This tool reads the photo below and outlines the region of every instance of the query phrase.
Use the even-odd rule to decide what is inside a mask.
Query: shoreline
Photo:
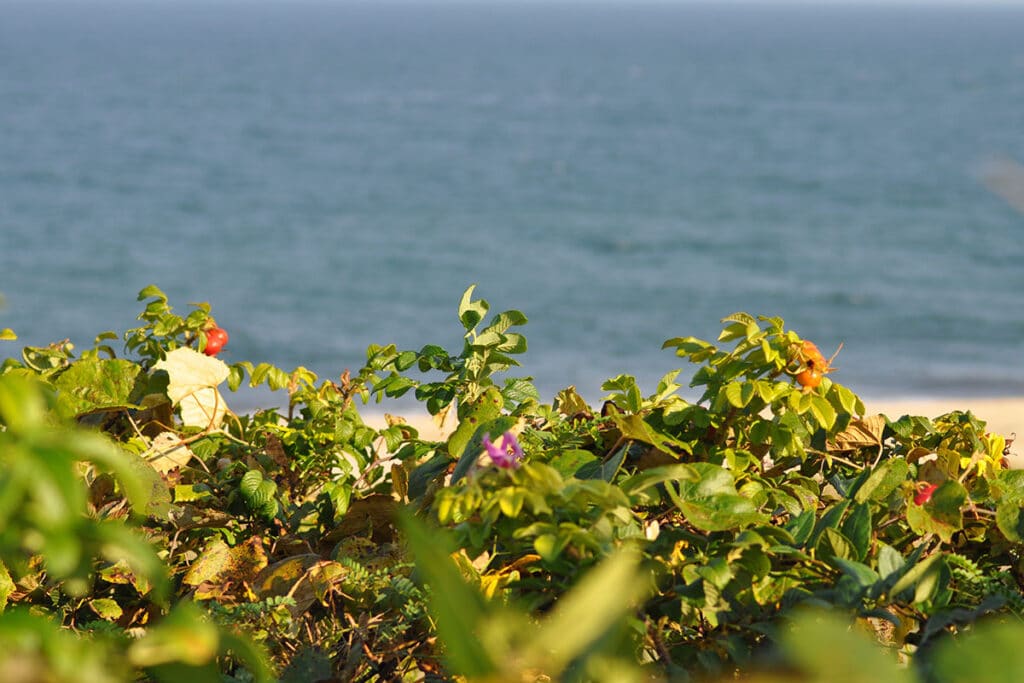
[[[985,421],[988,430],[1008,438],[1015,434],[1024,434],[1024,396],[973,397],[862,397],[868,415],[883,414],[893,419],[906,415],[918,415],[931,418],[956,410],[970,411],[979,419]],[[386,425],[386,413],[402,417],[407,423],[416,428],[425,439],[442,440],[455,429],[455,419],[450,415],[443,426],[438,426],[422,406],[413,406],[413,411],[396,405],[394,411],[376,410],[369,406],[361,406],[360,413],[367,424],[376,427]]]

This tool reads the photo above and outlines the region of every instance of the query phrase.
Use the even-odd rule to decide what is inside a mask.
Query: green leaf
[[[934,554],[909,568],[893,585],[890,589],[889,594],[894,599],[899,599],[900,594],[911,589],[915,590],[914,602],[918,603],[928,601],[937,590],[939,582],[945,568],[945,556],[941,554]]]
[[[840,520],[851,502],[847,500],[842,500],[835,504],[825,512],[817,522],[813,532],[808,542],[808,547],[813,547],[817,545],[819,538],[825,529],[838,527]]]
[[[829,397],[835,396],[835,401],[838,405],[846,414],[855,415],[863,414],[864,410],[859,398],[851,391],[842,385],[837,384],[833,384],[829,392]]]
[[[865,502],[854,505],[849,515],[843,523],[842,528],[842,533],[851,543],[855,551],[853,559],[862,561],[866,558],[870,548],[872,533],[872,522],[870,508]]]
[[[576,477],[582,479],[598,479],[608,482],[612,481],[621,468],[629,449],[627,444],[608,457],[604,461],[598,460],[581,467],[576,473]]]
[[[110,621],[118,620],[122,616],[123,611],[119,604],[114,600],[109,598],[97,598],[89,601],[89,605],[90,609],[103,619]]]
[[[688,464],[681,463],[652,468],[639,473],[625,479],[619,483],[619,487],[628,495],[633,495],[667,481],[681,481],[700,482],[701,474],[692,466]]]
[[[505,405],[514,405],[523,403],[527,401],[540,401],[540,395],[533,383],[529,379],[521,378],[510,378],[505,381],[505,385],[501,392]]]
[[[869,637],[850,627],[849,621],[833,613],[821,611],[803,611],[792,622],[791,627],[783,638],[783,649],[797,669],[808,676],[799,680],[826,681],[833,683],[911,683],[916,679],[910,670],[899,666],[894,656],[874,643]]]
[[[500,490],[497,497],[500,509],[505,516],[512,519],[518,517],[521,510],[525,499],[525,491],[519,487],[509,487]]]
[[[141,290],[138,294],[137,301],[142,301],[151,298],[156,298],[163,302],[167,302],[167,296],[155,285],[149,285]]]
[[[557,672],[582,655],[604,635],[635,609],[648,591],[650,583],[639,571],[639,557],[635,552],[620,550],[587,573],[570,592],[559,599],[554,610],[544,621],[531,642],[534,649],[548,651],[552,670]]]
[[[129,475],[132,486],[138,486],[141,490],[141,494],[131,493],[131,499],[135,511],[167,522],[170,511],[171,495],[166,481],[150,462],[138,457],[128,455],[126,458],[128,467],[120,470],[113,470],[128,493],[129,489]]]
[[[449,455],[453,458],[457,459],[461,458],[470,442],[476,435],[481,426],[492,421],[501,415],[504,404],[504,399],[497,387],[488,387],[476,400],[459,405],[459,424],[449,437],[447,443]]]
[[[140,376],[141,368],[138,364],[122,359],[84,359],[74,363],[53,382],[57,392],[57,407],[60,414],[65,417],[73,417],[99,409],[125,407],[133,405],[129,399]]]
[[[17,340],[17,336],[11,328],[2,328],[0,331],[0,341],[12,341]]]
[[[158,555],[155,547],[143,536],[121,523],[107,522],[92,526],[90,534],[100,546],[105,557],[112,562],[125,561],[136,578],[135,586],[144,586],[147,580],[152,589],[152,598],[159,603],[165,599],[170,587],[167,579],[166,566]]]
[[[274,683],[276,679],[271,661],[264,649],[250,638],[240,633],[226,630],[222,630],[220,634],[220,654],[225,655],[229,654],[244,665],[253,676],[254,683]]]
[[[489,308],[489,304],[484,300],[472,301],[472,294],[476,286],[475,284],[467,288],[461,298],[458,311],[459,320],[467,331],[472,330],[483,318]]]
[[[498,672],[495,661],[482,642],[479,632],[489,617],[486,601],[479,592],[464,582],[456,566],[442,548],[447,546],[447,538],[439,530],[430,530],[410,514],[405,513],[400,516],[400,523],[414,555],[418,571],[430,588],[429,610],[436,621],[438,635],[445,646],[445,654],[454,672],[469,677],[484,677]]]
[[[668,454],[676,455],[678,451],[685,449],[688,445],[674,437],[669,433],[650,424],[639,414],[626,415],[615,413],[610,416],[620,431],[623,439],[649,444]]]
[[[863,503],[869,501],[883,501],[906,480],[909,472],[909,466],[903,458],[894,458],[885,461],[874,469],[866,481],[855,493],[854,500],[858,503]]]
[[[991,482],[993,494],[998,502],[1002,504],[1007,503],[1024,504],[1024,470],[1001,470],[997,474],[993,481]]]
[[[510,416],[503,416],[483,423],[478,427],[469,440],[460,457],[452,474],[452,483],[456,482],[467,474],[483,452],[483,438],[488,435],[494,442],[507,431],[514,427],[518,420]]]
[[[547,533],[538,535],[533,541],[534,550],[547,562],[552,562],[556,560],[564,549],[568,544],[570,540],[569,536],[562,534]]]
[[[726,397],[730,404],[736,408],[745,408],[755,396],[755,388],[753,384],[749,382],[731,382],[725,388]]]
[[[0,559],[0,615],[4,612],[10,595],[15,591],[16,587],[8,570],[5,564]]]
[[[879,574],[883,579],[887,579],[904,568],[906,562],[902,555],[892,547],[884,543],[878,543],[878,549],[877,566]]]
[[[488,326],[484,331],[492,331],[503,335],[510,327],[525,325],[528,321],[527,317],[521,312],[517,310],[509,310],[498,314],[493,318]]]
[[[745,312],[736,312],[721,319],[720,323],[738,323],[747,328],[751,326],[757,326],[757,319]]]
[[[556,470],[564,477],[574,476],[583,466],[598,461],[598,457],[592,452],[580,449],[572,449],[559,452],[548,461],[548,465]]]
[[[837,558],[848,560],[856,560],[856,550],[850,540],[841,532],[834,528],[829,527],[824,529],[815,547],[815,552],[820,559]]]
[[[790,519],[783,528],[793,536],[794,544],[798,547],[804,547],[811,537],[816,521],[815,510],[808,509],[802,513]]]
[[[932,669],[936,680],[942,683],[1016,683],[1024,670],[1024,648],[1020,647],[1024,639],[1024,626],[1017,620],[1002,621],[991,619],[979,623],[957,637],[949,637],[936,644]]]
[[[679,481],[677,485],[666,481],[664,486],[670,497],[691,524],[700,529],[707,531],[720,531],[738,528],[766,521],[768,517],[760,513],[752,501],[738,494],[732,476],[727,470],[709,463],[696,463],[691,466],[700,477],[699,481]]]
[[[212,497],[212,492],[208,484],[179,484],[174,486],[173,491],[173,499],[175,503],[193,502],[199,500],[207,499]]]
[[[216,626],[206,619],[200,609],[192,603],[184,602],[176,605],[174,609],[155,626],[151,628],[138,640],[132,643],[128,649],[128,658],[135,666],[146,668],[175,663],[195,667],[213,662],[219,651],[220,639]]]
[[[259,504],[266,501],[257,499],[260,487],[264,480],[263,475],[259,470],[249,470],[243,476],[239,485],[239,490],[243,497],[254,504]]]
[[[881,580],[879,574],[866,565],[859,562],[837,556],[832,557],[830,561],[837,566],[847,575],[853,578],[860,588],[868,588],[873,586]]]
[[[1014,543],[1024,543],[1024,511],[1019,504],[1013,502],[999,505],[996,512],[996,520],[998,528],[1008,540]]]
[[[816,421],[819,425],[827,431],[831,431],[835,425],[837,417],[837,413],[828,400],[815,394],[807,394],[810,398],[810,410]]]

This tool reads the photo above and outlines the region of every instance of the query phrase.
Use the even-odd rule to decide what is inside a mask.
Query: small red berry
[[[938,488],[937,484],[925,482],[920,482],[917,487],[917,491],[914,496],[914,502],[918,505],[923,505],[930,500],[934,491]]]
[[[209,356],[216,356],[228,342],[229,336],[225,330],[219,327],[213,327],[206,331],[206,343],[204,349],[204,353]]]

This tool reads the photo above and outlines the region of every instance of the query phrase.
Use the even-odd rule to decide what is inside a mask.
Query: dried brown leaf
[[[881,446],[883,434],[887,423],[883,414],[852,420],[844,431],[836,435],[833,442],[829,444],[829,450],[833,452],[843,452]]]

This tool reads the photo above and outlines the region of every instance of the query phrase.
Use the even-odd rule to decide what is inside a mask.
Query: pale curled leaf
[[[152,467],[162,474],[166,474],[174,469],[185,467],[192,458],[194,454],[176,433],[170,432],[163,432],[153,439],[149,449],[143,453],[142,457],[148,461]]]
[[[183,347],[169,352],[165,358],[154,365],[154,370],[162,370],[168,373],[169,381],[167,393],[172,402],[180,408],[183,425],[206,429],[218,427],[227,411],[227,407],[223,397],[215,387],[227,380],[230,370],[224,362],[197,352],[191,348]]]

